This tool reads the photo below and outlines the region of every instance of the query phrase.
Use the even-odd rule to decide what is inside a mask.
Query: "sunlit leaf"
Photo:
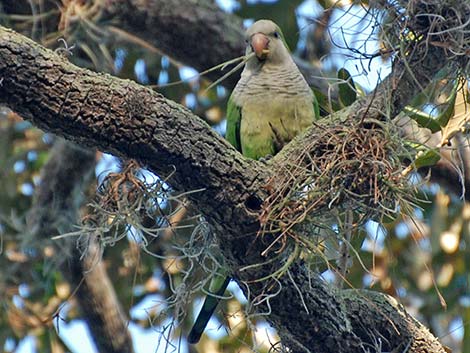
[[[455,109],[457,93],[459,84],[459,79],[455,81],[454,86],[450,95],[445,104],[446,104],[446,108],[444,110],[436,119],[440,126],[443,127],[447,126],[448,123],[451,118],[454,114],[454,109]]]
[[[426,149],[428,150],[418,152],[417,156],[414,162],[414,166],[417,168],[421,168],[427,166],[433,166],[439,161],[441,157],[438,149],[434,149]]]
[[[468,89],[466,85],[463,88],[458,90],[453,100],[454,104],[452,108],[453,116],[448,120],[443,128],[442,132],[442,136],[440,146],[448,145],[450,141],[457,133],[465,131],[470,120],[470,115],[468,99]]]
[[[422,111],[422,110],[408,106],[404,107],[404,111],[408,117],[409,117],[418,123],[419,126],[430,129],[432,133],[438,132],[441,128],[441,127],[435,118],[431,115]]]

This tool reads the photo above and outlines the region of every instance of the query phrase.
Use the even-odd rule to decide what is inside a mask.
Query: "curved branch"
[[[185,108],[148,89],[131,82],[77,68],[52,52],[9,30],[0,29],[0,76],[3,80],[0,90],[0,99],[24,117],[43,129],[54,132],[78,143],[96,147],[117,155],[135,159],[160,176],[166,176],[173,187],[182,191],[204,190],[189,196],[217,231],[222,249],[238,278],[246,281],[260,277],[249,271],[237,272],[241,267],[261,261],[260,251],[253,247],[254,237],[259,228],[259,214],[262,203],[269,193],[265,186],[270,178],[277,174],[273,164],[267,166],[255,161],[245,159],[202,121]],[[363,352],[364,345],[371,340],[358,329],[364,321],[378,324],[374,328],[393,336],[384,337],[390,342],[400,342],[394,348],[411,339],[411,347],[417,347],[422,340],[434,342],[437,349],[419,352],[445,352],[434,338],[411,329],[413,320],[407,316],[397,317],[398,323],[379,319],[375,310],[364,310],[358,315],[320,278],[307,278],[300,263],[289,268],[292,278],[281,278],[282,293],[274,298],[271,319],[276,325],[285,343],[295,352],[316,351],[342,353]],[[357,103],[349,112],[353,119],[366,114],[381,116],[385,102],[378,103],[370,97]],[[376,97],[389,97],[398,107],[405,103],[406,96],[387,89],[386,81],[376,93]],[[280,157],[304,148],[313,128],[303,138],[289,145]],[[292,282],[300,284],[303,300],[291,300],[299,290]],[[303,330],[299,330],[293,317],[301,314]],[[383,302],[382,312],[397,311],[387,302]],[[261,287],[253,286],[254,295],[263,295]],[[412,86],[406,90],[409,98],[418,88]],[[400,81],[402,74],[394,80]],[[403,73],[397,65],[398,73]]]
[[[116,33],[109,34],[109,28],[106,24],[118,24],[120,29],[124,30],[155,47],[177,61],[201,71],[208,69],[244,53],[245,49],[242,21],[239,17],[225,12],[212,1],[204,0],[195,2],[191,0],[176,0],[172,1],[162,0],[110,0],[105,2],[101,0],[94,0],[102,6],[100,20],[95,25],[112,38],[116,38]],[[323,76],[319,69],[298,58],[294,59],[310,85],[327,94],[329,85],[326,79],[318,79]],[[13,3],[6,3],[3,9],[6,14],[30,14],[32,4],[27,0],[18,0]],[[52,33],[57,31],[59,15],[42,24],[48,28],[41,28],[44,33]],[[224,85],[230,89],[234,87],[239,78],[240,71],[223,80]],[[45,0],[41,7],[44,12],[57,9],[56,1]],[[221,77],[223,73],[219,71],[213,71],[206,76],[214,81]],[[38,28],[32,36],[38,36]],[[29,35],[32,33],[24,31],[23,34]],[[229,71],[228,67],[225,72]]]

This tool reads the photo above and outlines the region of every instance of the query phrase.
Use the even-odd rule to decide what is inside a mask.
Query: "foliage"
[[[387,129],[372,129],[372,136],[350,123],[319,128],[316,134],[329,134],[332,145],[312,147],[319,155],[299,155],[285,170],[285,180],[276,180],[269,186],[278,190],[264,207],[265,229],[280,231],[279,239],[267,245],[267,251],[278,251],[286,246],[327,278],[339,269],[349,287],[372,287],[395,296],[457,352],[460,345],[468,347],[470,340],[466,328],[463,345],[459,334],[470,318],[468,280],[470,211],[465,202],[415,172],[418,167],[436,165],[438,152],[421,141],[410,141]],[[84,216],[76,232],[60,235],[73,238],[84,233],[95,235],[104,244],[103,256],[120,302],[129,310],[131,322],[161,334],[159,344],[172,352],[192,323],[191,304],[206,291],[207,284],[224,266],[209,226],[185,198],[161,180],[132,163],[106,165],[107,158],[99,154],[101,171],[95,196],[83,211]],[[72,288],[52,260],[59,255],[53,246],[24,236],[33,193],[54,138],[32,127],[6,108],[2,108],[0,116],[0,265],[0,290],[3,309],[0,314],[0,345],[10,352],[28,335],[37,337],[36,346],[42,352],[68,349],[59,334],[61,325],[81,318]],[[116,27],[104,28],[99,1],[63,1],[58,7],[47,1],[43,12],[32,15],[3,13],[2,22],[18,30],[30,33],[45,45],[62,52],[78,65],[109,72],[150,85],[169,98],[186,105],[222,132],[227,92],[221,85],[207,91],[210,83],[203,78],[187,79],[187,69],[144,41]],[[324,112],[332,112],[351,105],[364,94],[357,83],[358,75],[344,70],[342,61],[331,59],[334,46],[322,46],[320,55],[304,50],[310,42],[319,38],[331,38],[333,44],[346,34],[335,31],[334,21],[323,30],[317,24],[299,25],[320,17],[320,12],[307,16],[294,14],[301,1],[250,2],[238,0],[236,14],[249,20],[270,16],[282,27],[289,46],[311,63],[325,66],[325,76],[334,91],[339,89],[339,100],[332,99],[328,91],[317,95]],[[412,102],[402,115],[414,119],[421,126],[442,134],[440,147],[465,138],[468,121],[468,72],[446,68],[448,72]],[[341,59],[346,62],[356,55],[387,60],[390,52],[419,37],[419,30],[390,35],[405,18],[374,13],[366,0],[354,5],[347,2],[318,1],[318,6],[341,18],[351,11],[359,11],[363,22],[383,20],[383,30],[370,34],[384,47],[380,55],[368,56],[349,47],[360,31],[349,33]],[[236,351],[256,347],[259,352],[267,352],[270,345],[260,333],[263,317],[253,315],[251,308],[232,297],[226,300],[217,316],[224,335],[219,342],[219,351]],[[313,211],[324,213],[308,224],[322,234],[316,243],[302,235],[309,230],[299,226]],[[468,44],[455,33],[445,45],[457,57]],[[341,266],[338,259],[343,253],[341,243],[355,251],[354,265]],[[293,257],[279,255],[280,265],[275,275],[283,275]],[[354,237],[348,239],[339,231],[352,223],[356,225]],[[339,178],[338,167],[347,169],[351,176],[346,180]],[[201,352],[214,344],[207,335],[201,343]],[[49,21],[55,22],[54,30],[39,37]],[[308,249],[301,252],[289,241],[291,237]],[[145,316],[134,314],[142,304],[147,310]],[[312,185],[313,175],[320,176],[321,185]],[[360,216],[347,219],[350,208]],[[406,2],[396,1],[397,9],[406,8]],[[337,207],[332,221],[325,215]],[[404,161],[411,165],[408,169],[400,167]],[[370,122],[381,126],[384,122]]]

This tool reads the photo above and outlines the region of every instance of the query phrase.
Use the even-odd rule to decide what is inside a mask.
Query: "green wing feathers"
[[[240,133],[241,117],[241,108],[236,105],[233,101],[232,96],[229,99],[227,106],[227,117],[226,134],[226,138],[229,142],[232,145],[240,152],[242,152],[241,147]]]
[[[257,159],[275,155],[283,146],[289,142],[296,136],[311,126],[314,121],[318,119],[319,115],[319,106],[314,94],[313,96],[301,98],[297,101],[291,101],[283,99],[270,99],[263,98],[258,101],[255,99],[245,102],[243,108],[237,106],[231,97],[229,100],[227,108],[227,116],[226,139],[239,151],[247,158]]]
[[[319,102],[315,94],[315,92],[312,88],[313,98],[313,105],[314,117],[314,121],[318,120],[320,117],[320,107]]]
[[[279,27],[270,20],[261,20],[256,22],[247,30],[246,35],[251,43],[247,43],[247,54],[256,54],[247,57],[244,70],[237,85],[227,103],[226,140],[247,158],[258,160],[269,156],[273,156],[295,137],[309,128],[320,115],[317,98],[302,76],[291,57],[283,35]],[[220,277],[215,290],[209,290],[214,295],[208,295],[188,337],[188,343],[197,343],[226,289],[231,278]]]

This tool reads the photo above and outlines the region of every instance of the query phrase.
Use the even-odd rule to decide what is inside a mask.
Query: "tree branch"
[[[245,50],[244,31],[241,19],[223,11],[212,1],[206,0],[198,1],[196,6],[192,0],[178,0],[174,1],[156,0],[147,1],[135,0],[127,0],[125,1],[112,1],[110,6],[105,9],[105,18],[117,20],[124,29],[154,45],[172,58],[203,71],[226,61],[231,58],[244,54]],[[317,78],[323,76],[319,70],[296,58],[297,63],[301,71],[311,86],[327,92],[328,82]],[[234,87],[239,78],[240,72],[225,79],[223,83],[230,89]],[[214,81],[221,77],[221,71],[216,71],[207,76]],[[130,12],[134,16],[128,16]]]
[[[238,17],[224,12],[211,1],[198,2],[197,7],[191,0],[181,0],[169,2],[164,0],[154,0],[143,2],[139,0],[128,0],[124,1],[112,1],[110,6],[105,9],[104,18],[116,20],[122,25],[124,29],[162,50],[171,57],[185,64],[192,66],[201,71],[214,66],[244,52],[244,36],[241,22]],[[464,185],[466,199],[470,201],[470,173],[466,173],[462,176],[451,163],[443,161],[432,168],[431,180],[446,185],[449,190],[460,196]],[[330,86],[327,80],[320,71],[299,58],[295,58],[296,63],[309,84],[334,99],[337,93]],[[408,87],[415,88],[417,82],[424,85],[430,78],[423,76],[417,77],[412,72],[403,72],[408,82]],[[240,74],[236,73],[222,83],[231,89],[238,80]],[[214,81],[221,76],[220,72],[216,71],[207,76]],[[409,91],[402,90],[403,94],[402,100],[407,102]],[[389,82],[389,87],[395,87],[395,82]],[[470,161],[465,160],[465,167],[470,166]],[[175,41],[174,34],[179,35]],[[132,12],[134,16],[127,16]],[[403,106],[396,106],[401,110]],[[375,101],[381,101],[376,97]],[[448,154],[448,150],[442,152]],[[402,83],[401,88],[406,86]],[[189,15],[195,13],[195,16]]]
[[[244,31],[241,19],[234,15],[226,13],[211,0],[204,0],[196,2],[189,0],[177,0],[173,1],[161,0],[113,0],[107,1],[96,0],[97,3],[101,1],[101,11],[100,21],[94,24],[110,37],[116,39],[116,33],[111,31],[107,24],[118,24],[121,29],[157,48],[173,59],[196,69],[201,72],[245,53]],[[294,58],[310,86],[314,87],[327,94],[329,85],[326,79],[318,79],[323,76],[321,71],[298,58]],[[18,0],[14,3],[6,3],[3,9],[6,14],[30,14],[32,3],[27,0]],[[59,15],[44,23],[40,23],[48,27],[41,29],[46,33],[52,33],[57,31]],[[240,70],[223,81],[224,85],[231,90],[239,79]],[[46,0],[42,6],[43,12],[57,10],[56,1]],[[223,73],[217,70],[207,74],[208,78],[214,81],[221,77]],[[33,40],[40,35],[37,28]],[[30,36],[30,30],[23,34]],[[228,72],[231,67],[227,67],[224,72]]]
[[[259,229],[259,214],[262,203],[269,193],[266,187],[269,178],[276,176],[276,167],[245,159],[202,121],[185,108],[148,89],[131,82],[77,68],[50,51],[9,30],[0,29],[0,76],[3,80],[0,89],[0,100],[44,130],[54,132],[80,144],[96,147],[119,156],[135,159],[160,176],[166,176],[173,187],[182,191],[204,190],[190,195],[191,199],[214,227],[220,239],[221,249],[227,257],[237,278],[245,282],[264,274],[251,271],[238,271],[241,267],[263,261],[254,236]],[[377,329],[384,337],[388,351],[410,343],[410,352],[445,352],[437,340],[407,315],[392,315],[394,322],[381,314],[397,311],[389,301],[382,301],[377,311],[370,308],[358,312],[318,277],[307,277],[302,264],[294,264],[289,268],[290,276],[284,276],[279,280],[283,292],[273,298],[271,319],[279,330],[284,342],[296,352],[316,351],[337,353],[348,352],[363,352],[366,345],[373,343],[367,329],[363,327],[363,322],[374,323],[369,329]],[[378,103],[369,97],[357,103],[348,111],[351,119],[360,119],[364,115],[382,117],[385,102]],[[404,79],[403,68],[397,64],[396,69],[399,75],[383,83],[374,97],[388,97],[398,108],[406,102],[406,94],[398,94],[386,86],[391,81]],[[315,129],[311,129],[302,139],[290,144],[278,159],[302,149]],[[300,290],[293,283],[300,284],[303,300],[292,300]],[[254,295],[263,295],[262,288],[253,284]],[[410,98],[419,88],[411,86],[406,92]],[[422,341],[434,349],[420,349]],[[296,320],[304,325],[302,331],[295,325]],[[358,291],[357,300],[368,295]]]
[[[73,227],[79,218],[79,208],[83,202],[83,188],[91,182],[95,163],[94,152],[87,151],[69,142],[57,141],[51,153],[50,158],[43,169],[40,183],[36,190],[28,222],[28,227],[35,239],[41,239],[41,244],[51,244],[61,256],[57,256],[59,267],[64,274],[64,278],[69,282],[78,302],[99,351],[114,353],[133,353],[132,341],[127,328],[127,323],[120,303],[117,298],[103,264],[96,244],[92,240],[85,249],[78,249],[74,240],[65,239],[54,241],[49,240],[51,235],[75,231]]]

